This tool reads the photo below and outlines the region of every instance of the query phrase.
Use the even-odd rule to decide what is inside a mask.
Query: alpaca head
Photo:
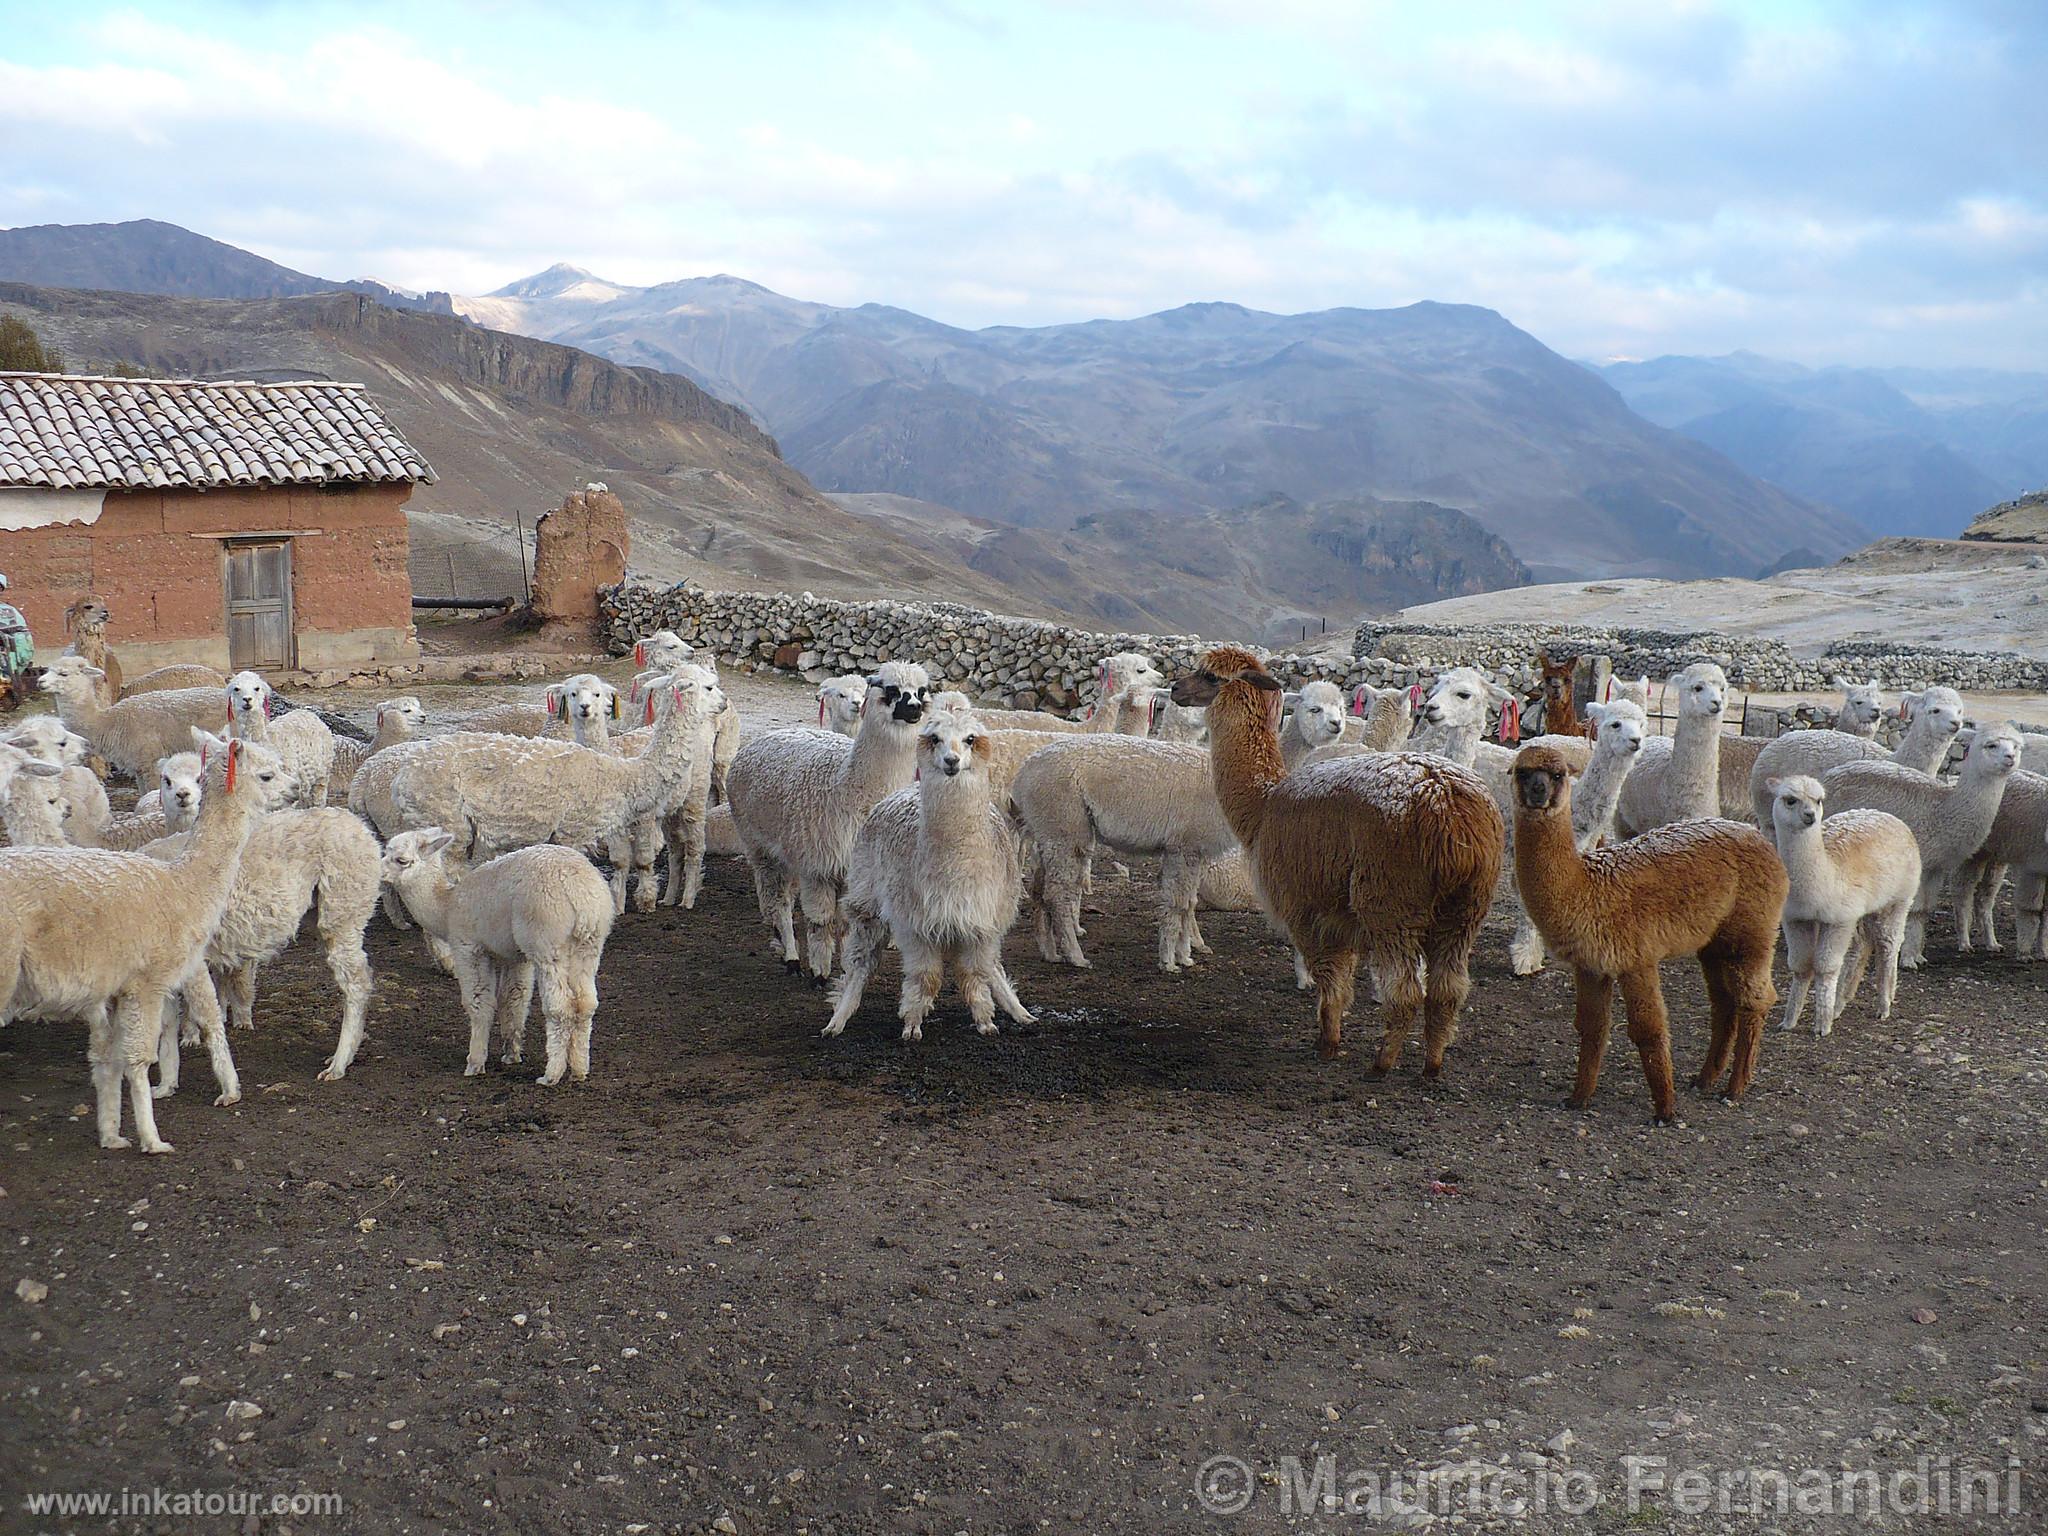
[[[934,778],[951,779],[963,774],[984,772],[987,767],[989,734],[983,722],[968,708],[947,707],[936,709],[925,717],[919,727],[917,742],[918,774],[921,781]]]
[[[1764,786],[1771,797],[1771,813],[1773,825],[1780,837],[1797,834],[1818,825],[1825,815],[1825,790],[1820,781],[1810,776],[1771,777]]]
[[[1555,661],[1546,653],[1539,652],[1537,658],[1541,671],[1540,691],[1543,699],[1553,704],[1569,701],[1572,694],[1573,682],[1579,658],[1575,654]]]
[[[298,782],[275,751],[254,742],[215,735],[195,726],[190,731],[201,761],[204,799],[253,797],[254,808],[261,811],[275,810],[291,802],[298,794]]]
[[[1647,718],[1643,710],[1626,700],[1609,703],[1595,703],[1587,706],[1586,717],[1595,727],[1595,750],[1621,756],[1632,756],[1639,752],[1647,731]]]
[[[1837,674],[1831,684],[1843,692],[1843,703],[1838,715],[1837,729],[1858,732],[1869,730],[1882,719],[1885,709],[1881,685],[1875,681],[1853,684]]]
[[[415,696],[401,696],[378,703],[376,707],[376,724],[381,729],[388,720],[402,720],[408,734],[417,733],[426,723],[426,713],[420,701]]]
[[[17,749],[34,761],[60,767],[65,766],[67,741],[71,734],[56,716],[44,715],[27,718],[3,739],[6,744]]]
[[[1316,680],[1305,684],[1298,693],[1287,695],[1288,702],[1292,705],[1296,731],[1301,741],[1312,749],[1339,740],[1344,730],[1345,706],[1342,692],[1331,682]]]
[[[0,796],[7,800],[12,811],[26,827],[35,830],[31,836],[62,841],[62,828],[70,812],[62,782],[62,768],[40,761],[21,761],[9,779],[0,775]]]
[[[205,769],[198,752],[172,754],[160,761],[157,770],[157,786],[161,810],[167,830],[187,829],[195,818],[201,801]]]
[[[1172,684],[1171,701],[1185,707],[1211,707],[1211,724],[1223,718],[1212,708],[1219,699],[1227,699],[1277,734],[1283,697],[1282,685],[1271,676],[1257,656],[1238,646],[1214,646],[1201,657],[1196,671]]]
[[[586,673],[573,676],[547,689],[549,712],[567,721],[575,729],[582,729],[604,720],[617,720],[621,717],[620,697],[616,688],[594,674]]]
[[[446,853],[453,842],[452,834],[440,828],[431,826],[396,834],[386,844],[380,859],[379,873],[382,883],[400,892],[441,871]]]
[[[112,616],[105,604],[96,598],[86,597],[71,604],[65,611],[66,629],[75,633],[89,635],[102,632]]]
[[[868,678],[868,691],[864,713],[869,709],[876,710],[883,721],[907,726],[917,724],[928,706],[932,690],[929,675],[923,667],[915,663],[892,660],[884,663]]]
[[[650,702],[658,696],[679,713],[695,712],[699,717],[707,720],[725,707],[726,697],[713,670],[700,664],[685,664],[676,668],[665,678],[652,685]]]
[[[1698,662],[1687,667],[1671,679],[1669,686],[1677,695],[1677,707],[1681,717],[1690,716],[1718,721],[1722,716],[1728,693],[1728,680],[1722,668],[1710,662]]]
[[[1936,739],[1953,739],[1965,725],[1965,705],[1955,689],[1934,685],[1906,695],[1901,700],[1902,715],[1909,721],[1932,733]]]
[[[851,736],[857,731],[867,693],[867,679],[859,674],[844,674],[827,680],[818,686],[819,725],[838,734]]]
[[[106,673],[79,656],[66,655],[59,657],[39,672],[37,682],[43,691],[61,699],[72,701],[93,698],[96,684],[104,680]]]
[[[1986,730],[1980,728],[1968,746],[1963,765],[1963,776],[2006,778],[2017,768],[2023,755],[2024,741],[2016,726],[2009,722]]]
[[[637,668],[667,670],[691,660],[695,653],[693,647],[673,631],[664,629],[650,634],[636,643],[633,654]]]
[[[1505,703],[1509,697],[1508,692],[1476,669],[1469,667],[1456,667],[1441,674],[1421,710],[1421,719],[1428,724],[1455,728],[1472,727],[1484,728],[1489,704]]]
[[[1568,815],[1570,807],[1570,763],[1561,752],[1549,746],[1534,745],[1520,749],[1513,761],[1513,772],[1518,810],[1534,815]]]
[[[227,696],[230,713],[236,721],[244,721],[258,716],[267,719],[271,712],[271,689],[262,677],[254,671],[245,670],[235,674],[227,683]]]
[[[1128,697],[1163,686],[1166,680],[1147,656],[1134,652],[1121,652],[1104,657],[1099,665],[1097,679],[1099,700]]]

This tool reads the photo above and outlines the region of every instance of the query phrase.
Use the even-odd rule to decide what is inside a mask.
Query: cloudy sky
[[[892,303],[966,326],[1122,317],[1210,298],[1281,310],[1442,300],[1488,304],[1567,354],[1597,358],[1750,349],[1805,361],[2040,366],[2048,350],[2048,5],[2035,0],[1478,4],[1359,0],[931,0],[861,4],[816,0],[346,5],[269,0],[135,7],[0,0],[0,225],[162,217],[316,273],[478,293],[563,259],[631,284],[727,270],[810,300]]]

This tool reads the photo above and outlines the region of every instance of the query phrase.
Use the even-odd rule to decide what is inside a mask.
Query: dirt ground
[[[1772,1031],[1752,1098],[1739,1109],[1686,1096],[1681,1127],[1652,1129],[1642,1079],[1623,1041],[1589,1113],[1559,1108],[1571,1071],[1569,979],[1508,974],[1505,918],[1491,920],[1446,1082],[1367,1078],[1372,1020],[1358,1009],[1346,1058],[1320,1064],[1284,948],[1251,916],[1205,916],[1214,957],[1180,978],[1153,969],[1151,870],[1101,884],[1089,924],[1090,974],[1044,964],[1021,927],[1007,952],[1036,1023],[978,1039],[951,994],[918,1047],[897,1041],[890,968],[843,1039],[819,1039],[826,999],[769,960],[741,866],[712,859],[701,909],[624,918],[605,959],[591,1081],[539,1088],[537,1038],[524,1065],[465,1080],[457,997],[415,936],[372,925],[378,984],[368,1043],[345,1083],[316,1083],[339,1008],[318,953],[302,944],[262,977],[256,1031],[233,1039],[247,1098],[217,1109],[202,1051],[187,1051],[183,1090],[158,1109],[172,1157],[98,1151],[78,1030],[21,1022],[0,1034],[0,1491],[0,1530],[995,1532],[1355,1528],[1365,1521],[1300,1515],[1321,1455],[1340,1498],[1373,1478],[1455,1469],[1370,1510],[1395,1524],[1568,1531],[1758,1528],[1744,1517],[1677,1514],[1667,1493],[1628,1507],[1628,1455],[1640,1481],[1738,1469],[1989,1472],[2027,1511],[1961,1528],[2043,1530],[2047,1433],[2048,965],[1954,955],[1945,923],[1888,1024],[1859,1005],[1828,1040]],[[77,1519],[27,1512],[31,1494],[157,1488],[340,1496],[338,1514]],[[1555,1490],[1545,1511],[1518,1516],[1438,1489],[1505,1468]],[[1249,1470],[1250,1509],[1230,1519],[1204,1510],[1197,1480],[1219,1455]],[[1667,967],[1682,1067],[1702,1049],[1704,1000],[1695,972]],[[1858,1522],[1794,1509],[1762,1528],[1837,1531]],[[1227,1504],[1240,1470],[1223,1462],[1205,1474]]]

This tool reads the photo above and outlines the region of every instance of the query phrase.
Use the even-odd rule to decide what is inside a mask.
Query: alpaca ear
[[[226,742],[222,737],[216,736],[200,727],[194,726],[189,729],[194,747],[203,754],[213,751],[224,749]]]
[[[1586,706],[1584,712],[1586,718],[1596,724],[1604,724],[1609,714],[1609,709],[1606,703],[1594,702]]]
[[[428,857],[442,852],[451,846],[453,839],[452,833],[437,827],[420,828],[418,847],[421,856]]]
[[[1512,696],[1510,691],[1491,678],[1486,678],[1485,685],[1489,696],[1499,703],[1506,703]]]
[[[1260,691],[1283,692],[1281,684],[1269,674],[1262,672],[1241,674],[1241,679]]]
[[[1301,694],[1295,690],[1288,690],[1283,692],[1282,701],[1283,710],[1293,710],[1299,707]]]

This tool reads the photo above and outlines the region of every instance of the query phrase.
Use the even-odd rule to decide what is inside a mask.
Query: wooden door
[[[228,543],[226,553],[227,620],[231,665],[234,669],[285,670],[295,665],[291,600],[291,549],[289,541],[252,541]]]

